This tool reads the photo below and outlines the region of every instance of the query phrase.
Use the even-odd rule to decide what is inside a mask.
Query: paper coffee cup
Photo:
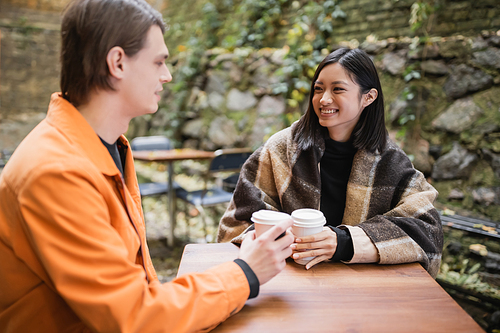
[[[309,224],[307,225],[326,223],[325,217],[324,217],[323,213],[319,210],[307,208],[302,208],[304,209],[298,209],[294,211],[293,211],[291,216],[294,222],[294,224]]]
[[[305,208],[306,209],[299,209],[292,212],[291,216],[293,220],[292,233],[297,237],[302,237],[311,235],[319,233],[323,230],[323,226],[326,224],[326,220],[322,212],[318,210]],[[315,257],[305,257],[307,258],[294,259],[297,264],[305,265]]]
[[[275,225],[283,221],[289,220],[291,218],[289,214],[270,210],[259,210],[252,214],[251,220],[254,224],[255,229],[256,233],[256,237],[258,237],[266,231],[273,227]]]

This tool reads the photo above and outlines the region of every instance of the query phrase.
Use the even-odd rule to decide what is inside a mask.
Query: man
[[[284,268],[293,238],[289,232],[284,237],[274,240],[289,227],[291,222],[282,223],[257,239],[253,233],[242,244],[238,259],[218,266],[203,273],[182,276],[169,283],[161,284],[157,279],[147,247],[139,194],[132,156],[127,140],[122,135],[133,117],[156,112],[163,84],[172,80],[165,63],[168,51],[163,39],[164,26],[160,15],[143,0],[74,0],[66,10],[62,20],[61,92],[52,95],[47,116],[21,143],[0,176],[0,332],[184,332],[209,330],[242,308],[246,300],[257,295],[259,285],[267,282]]]

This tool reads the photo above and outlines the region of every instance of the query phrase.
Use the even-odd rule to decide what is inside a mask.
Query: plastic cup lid
[[[325,219],[325,218],[322,212],[318,210],[306,208],[302,209],[299,209],[292,212],[291,216],[294,221],[300,224],[317,224],[322,223]]]
[[[255,223],[266,224],[271,224],[273,225],[278,223],[282,221],[290,219],[290,215],[286,213],[269,210],[261,210],[257,211],[252,214],[251,221]]]
[[[293,222],[293,226],[298,227],[307,228],[311,228],[319,226],[322,226],[326,224],[326,219],[321,220],[323,221],[312,223],[303,223],[295,221]]]

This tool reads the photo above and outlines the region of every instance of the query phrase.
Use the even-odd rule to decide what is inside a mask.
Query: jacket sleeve
[[[23,218],[24,228],[34,252],[46,271],[49,278],[45,283],[59,294],[85,324],[95,331],[104,332],[191,332],[211,329],[242,308],[249,294],[248,282],[241,268],[234,262],[226,263],[201,273],[184,275],[164,285],[156,281],[148,283],[143,267],[129,258],[135,258],[136,253],[131,253],[114,227],[106,202],[89,174],[84,171],[54,168],[38,177],[34,176],[19,194],[20,212]]]
[[[393,264],[411,262],[420,262],[433,278],[437,275],[440,265],[443,243],[443,233],[439,214],[433,205],[438,193],[425,179],[423,174],[414,168],[406,155],[398,149],[392,149],[388,154],[380,160],[372,170],[372,180],[367,192],[364,196],[364,203],[369,202],[367,206],[360,205],[357,211],[365,211],[367,215],[365,221],[358,225],[368,235],[378,250],[381,264]]]
[[[377,249],[371,240],[362,229],[357,226],[341,226],[348,229],[352,240],[354,253],[352,258],[348,261],[344,261],[342,262],[350,264],[359,263],[379,263],[379,255]]]

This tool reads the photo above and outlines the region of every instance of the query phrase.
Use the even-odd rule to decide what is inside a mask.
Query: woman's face
[[[312,104],[315,112],[319,119],[320,125],[328,129],[330,138],[336,141],[343,142],[348,141],[355,126],[364,108],[372,102],[376,97],[371,96],[375,89],[372,89],[369,93],[361,95],[359,86],[353,82],[343,67],[338,63],[334,63],[324,67],[321,71],[314,85],[313,91]]]

